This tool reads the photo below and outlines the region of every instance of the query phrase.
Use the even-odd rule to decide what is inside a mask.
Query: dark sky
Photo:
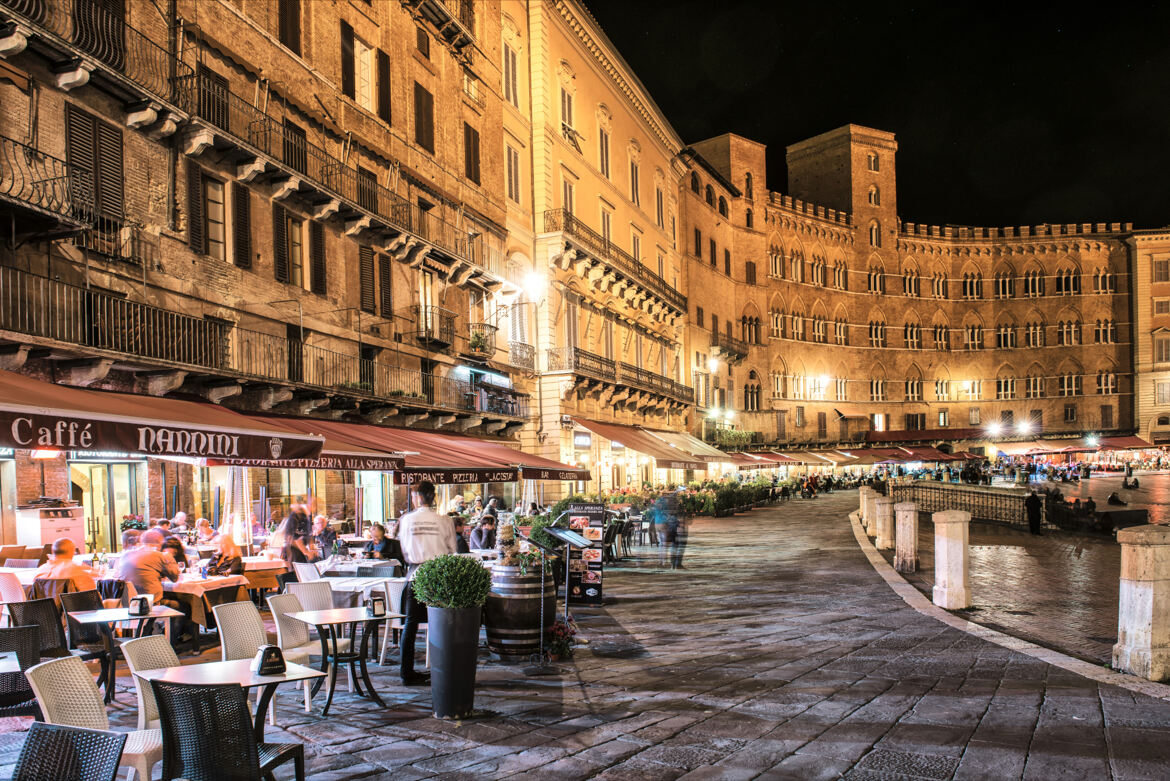
[[[1131,221],[1138,228],[1170,224],[1170,4],[970,4],[941,0],[924,4],[825,2],[745,2],[739,0],[584,0],[686,143],[731,131],[769,145],[769,189],[786,191],[785,146],[850,122],[891,131],[898,136],[899,215],[906,221],[997,226],[1057,222]]]

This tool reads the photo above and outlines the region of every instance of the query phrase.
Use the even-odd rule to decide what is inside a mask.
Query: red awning
[[[620,443],[626,447],[654,458],[657,468],[706,470],[707,466],[703,461],[691,460],[691,454],[682,452],[677,448],[673,448],[662,440],[634,426],[601,422],[580,418],[573,418],[576,423],[607,440]]]
[[[948,441],[986,438],[984,432],[977,428],[948,428],[942,429],[904,430],[896,431],[868,431],[865,438],[867,442],[903,442]]]
[[[902,459],[910,461],[935,462],[947,462],[958,460],[955,456],[943,452],[933,447],[925,446],[899,448],[907,453]]]
[[[1153,448],[1155,445],[1137,436],[1117,436],[1115,437],[1101,437],[1099,441],[1099,450],[1140,449]]]
[[[230,466],[263,467],[295,469],[322,469],[340,471],[392,471],[402,469],[405,463],[403,453],[389,452],[368,448],[347,439],[342,433],[320,431],[324,436],[324,442],[320,456],[313,459],[283,459],[267,462],[249,459],[201,459],[203,466]],[[274,416],[255,416],[233,413],[245,420],[268,424],[291,420]]]
[[[766,458],[762,455],[735,452],[725,454],[730,462],[740,469],[762,469],[777,467],[777,461]]]
[[[777,451],[765,451],[762,455],[777,462],[780,465],[801,463],[801,461],[793,456],[784,454]]]
[[[12,372],[0,371],[0,446],[37,449],[115,451],[156,456],[176,456],[188,458],[244,458],[268,463],[281,459],[317,458],[324,440],[272,423],[251,419],[210,403],[71,387],[45,382]]]

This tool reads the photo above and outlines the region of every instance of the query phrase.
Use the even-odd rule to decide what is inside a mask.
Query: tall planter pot
[[[428,644],[430,656],[431,686],[434,716],[438,718],[461,719],[469,717],[473,714],[481,607],[447,608],[428,607]]]

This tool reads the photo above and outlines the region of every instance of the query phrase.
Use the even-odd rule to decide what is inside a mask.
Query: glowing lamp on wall
[[[994,437],[999,436],[1002,432],[1002,425],[999,423],[990,423],[987,428],[987,432],[990,436]]]

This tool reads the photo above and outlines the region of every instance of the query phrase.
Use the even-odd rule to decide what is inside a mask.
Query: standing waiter
[[[435,492],[433,483],[424,480],[412,487],[411,496],[414,509],[401,517],[398,528],[398,537],[408,569],[408,582],[402,597],[405,620],[400,646],[401,659],[400,672],[403,685],[423,685],[429,683],[429,675],[416,673],[414,669],[416,637],[419,623],[425,619],[427,607],[414,598],[413,581],[418,566],[424,562],[442,555],[456,553],[456,544],[454,526],[450,517],[438,514],[433,508]]]

